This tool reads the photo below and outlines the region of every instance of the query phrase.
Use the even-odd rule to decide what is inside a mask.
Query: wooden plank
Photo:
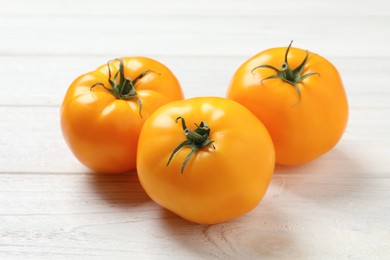
[[[86,57],[80,56],[67,56],[56,55],[52,56],[0,56],[0,70],[6,76],[2,79],[0,101],[0,106],[21,106],[60,106],[63,98],[68,87],[77,76],[90,71],[105,63],[106,61],[116,57],[107,55]],[[157,56],[151,57],[168,66],[180,81],[187,98],[198,96],[225,96],[230,79],[236,70],[249,56],[240,55],[238,56]],[[352,58],[336,57],[329,60],[338,68],[343,80],[349,99],[350,107],[355,108],[360,107],[379,108],[384,107],[389,108],[390,104],[387,97],[390,93],[387,82],[387,66],[390,62],[390,58],[370,58],[358,57]]]
[[[0,55],[20,54],[27,55],[53,55],[57,54],[66,55],[105,55],[118,56],[126,54],[133,55],[150,55],[154,56],[165,55],[229,55],[251,55],[261,50],[275,46],[286,46],[293,38],[296,46],[301,46],[329,57],[339,56],[350,57],[360,56],[369,57],[382,57],[388,53],[389,38],[383,33],[389,30],[390,19],[388,15],[376,16],[351,17],[337,16],[330,18],[326,16],[317,16],[312,14],[301,18],[292,16],[220,16],[179,16],[169,17],[141,16],[54,16],[0,16],[2,43],[0,47]],[[364,31],[364,38],[375,40],[375,49],[371,41],[361,41],[361,31]],[[324,41],[324,35],[332,35]],[[27,37],[29,44],[25,44]],[[349,39],[341,42],[340,39]]]
[[[389,194],[389,180],[387,176],[372,178],[356,178],[352,175],[341,175],[331,171],[325,173],[311,172],[310,174],[278,173],[274,176],[269,190],[263,201],[250,213],[233,221],[212,226],[198,225],[187,222],[151,202],[141,188],[135,175],[51,174],[0,174],[0,220],[2,224],[0,230],[0,257],[25,256],[44,258],[57,257],[124,257],[129,255],[148,258],[185,258],[196,259],[203,258],[246,259],[291,257],[296,258],[317,258],[328,257],[351,258],[382,257],[389,253],[387,241],[389,233],[386,214],[389,210],[388,204]]]
[[[76,0],[69,0],[65,2],[58,0],[35,0],[33,5],[21,0],[3,0],[0,4],[0,15],[11,15],[62,16],[66,15],[83,16],[140,16],[145,15],[162,16],[166,15],[201,16],[257,16],[262,15],[267,16],[290,15],[294,14],[298,16],[329,16],[331,15],[356,16],[386,15],[390,14],[390,6],[388,1],[384,0],[372,0],[369,5],[365,0],[356,0],[353,5],[345,1],[329,0],[325,2],[310,1],[304,0],[297,0],[293,2],[288,2],[281,0],[275,0],[271,2],[266,2],[255,0],[229,1],[217,0],[212,1],[202,0],[187,0],[184,2],[176,0],[168,0],[163,2],[156,0],[146,1],[137,1],[115,0],[108,2],[96,2],[92,0],[85,0],[81,2]]]
[[[41,172],[86,172],[87,170],[79,164],[67,148],[60,131],[59,108],[55,107],[11,107],[7,106],[0,108],[0,172],[22,172],[26,173]]]

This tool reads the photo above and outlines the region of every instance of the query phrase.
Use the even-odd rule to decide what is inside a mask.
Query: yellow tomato
[[[274,48],[266,50],[254,56],[240,66],[233,76],[227,93],[227,97],[242,104],[261,120],[268,130],[274,143],[276,154],[276,163],[286,165],[299,165],[314,159],[327,152],[337,144],[346,128],[348,117],[348,104],[346,94],[338,71],[329,61],[319,55],[296,48],[291,48],[291,43],[288,48]]]
[[[137,157],[137,169],[140,182],[147,193],[155,202],[187,220],[204,224],[211,224],[226,221],[242,215],[253,209],[263,197],[268,187],[274,168],[274,150],[271,138],[262,123],[242,105],[228,99],[212,97],[202,97],[173,102],[163,106],[151,115],[145,123],[140,135]]]
[[[95,70],[79,77],[72,83],[67,92],[61,108],[61,124],[63,136],[72,151],[79,161],[96,172],[111,173],[127,172],[136,168],[136,152],[140,130],[145,121],[158,107],[171,101],[183,99],[183,94],[178,81],[169,69],[157,61],[143,57],[126,57],[121,59],[111,61]]]

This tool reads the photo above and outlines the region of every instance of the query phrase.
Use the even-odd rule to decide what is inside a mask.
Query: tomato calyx
[[[175,121],[177,122],[181,120],[182,127],[187,140],[184,141],[175,148],[171,154],[166,165],[167,167],[176,153],[183,147],[188,147],[192,150],[186,157],[182,165],[181,170],[182,174],[186,165],[191,157],[199,150],[207,146],[212,146],[215,150],[214,141],[209,140],[210,129],[205,121],[202,121],[199,125],[195,123],[195,125],[198,127],[193,131],[186,126],[185,119],[181,117],[177,117]]]
[[[319,73],[315,72],[310,72],[306,74],[302,75],[303,74],[303,70],[308,60],[309,53],[306,49],[306,55],[304,59],[300,65],[294,69],[291,69],[288,63],[288,59],[287,59],[289,51],[293,42],[292,40],[286,50],[284,61],[281,66],[280,70],[270,65],[261,65],[256,67],[252,69],[252,74],[256,69],[263,68],[268,68],[274,70],[276,73],[276,75],[272,75],[261,80],[261,84],[264,80],[273,79],[280,79],[294,86],[296,90],[299,97],[298,103],[301,99],[301,93],[299,88],[297,84],[301,82],[307,78],[315,74],[320,75]]]
[[[132,80],[124,75],[124,64],[123,59],[115,59],[107,62],[108,71],[109,73],[108,77],[108,81],[111,87],[111,88],[107,87],[103,82],[97,82],[92,85],[90,89],[92,91],[96,86],[101,86],[110,93],[118,99],[126,100],[134,98],[136,99],[139,105],[139,114],[142,119],[141,109],[142,111],[142,101],[138,98],[137,93],[135,87],[135,83],[142,78],[152,70],[147,70],[138,75],[134,80]],[[114,74],[113,79],[111,79],[112,75],[110,67],[110,63],[114,61],[119,61],[119,67],[118,71]],[[119,76],[119,82],[117,81]]]

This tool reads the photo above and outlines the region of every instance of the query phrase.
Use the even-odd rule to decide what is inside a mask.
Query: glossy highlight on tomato
[[[133,170],[136,166],[136,153],[140,131],[146,119],[159,107],[172,101],[183,99],[183,92],[177,79],[167,67],[155,60],[144,57],[126,57],[119,59],[113,60],[95,70],[80,76],[71,84],[64,98],[61,109],[61,126],[64,139],[77,159],[95,172],[110,173],[119,173]]]
[[[310,161],[322,155],[334,147],[343,135],[348,119],[348,102],[341,78],[337,70],[329,61],[317,54],[293,47],[291,45],[286,48],[272,48],[259,53],[242,64],[234,74],[227,92],[227,97],[242,104],[261,120],[268,130],[272,138],[276,152],[276,163],[284,165],[300,165]]]
[[[240,216],[250,211],[257,205],[264,195],[271,179],[275,163],[274,148],[269,134],[263,125],[251,112],[241,105],[231,100],[215,97],[199,97],[186,100],[173,102],[163,106],[154,112],[145,123],[140,135],[137,157],[137,171],[140,182],[147,194],[158,204],[165,208],[190,221],[205,224],[212,224],[227,221]]]

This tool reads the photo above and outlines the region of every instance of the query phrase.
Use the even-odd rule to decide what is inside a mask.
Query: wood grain
[[[390,95],[388,66],[390,59],[390,2],[385,0],[363,1],[285,1],[259,1],[255,0],[229,1],[170,0],[166,1],[92,1],[2,0],[0,4],[0,225],[0,259],[310,259],[388,259],[390,255],[390,128]],[[259,51],[275,46],[285,46],[293,38],[295,46],[310,50],[326,57],[338,68],[343,79],[350,103],[350,116],[347,129],[340,143],[327,154],[316,160],[300,167],[277,167],[269,189],[263,201],[251,212],[233,221],[209,226],[190,223],[161,208],[150,200],[140,185],[135,172],[119,175],[93,174],[75,159],[62,138],[59,123],[60,106],[67,87],[79,75],[94,69],[112,58],[130,55],[145,55],[163,62],[175,73],[182,85],[187,97],[202,96],[224,96],[231,77],[240,64]]]

